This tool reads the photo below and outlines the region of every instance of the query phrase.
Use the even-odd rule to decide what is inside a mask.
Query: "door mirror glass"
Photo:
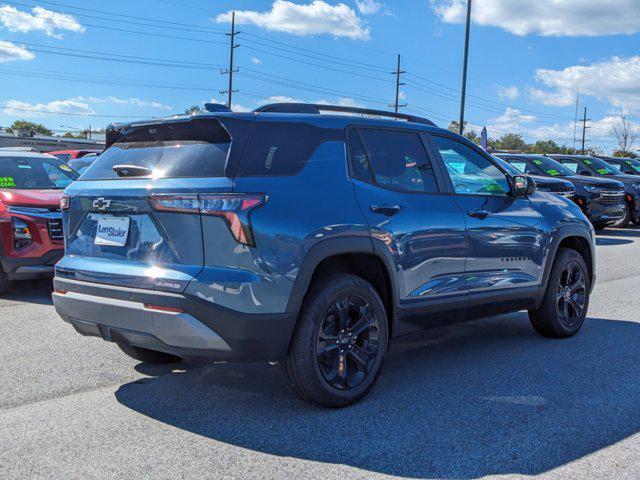
[[[585,176],[592,176],[591,172],[588,170],[581,170],[579,173],[580,175]]]
[[[529,181],[527,176],[521,175],[516,175],[511,178],[511,194],[514,196],[523,196],[527,194],[529,186]]]

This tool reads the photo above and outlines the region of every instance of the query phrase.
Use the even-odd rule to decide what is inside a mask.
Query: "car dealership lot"
[[[294,397],[283,383],[276,365],[235,365],[148,367],[128,358],[112,344],[80,336],[57,317],[50,303],[48,283],[18,286],[14,293],[0,300],[0,478],[108,478],[115,477],[196,478],[374,478],[378,476],[468,478],[498,475],[512,476],[535,475],[552,478],[635,478],[640,468],[640,417],[637,412],[640,395],[640,311],[636,295],[640,294],[640,228],[606,231],[598,235],[597,283],[585,328],[577,337],[561,341],[544,339],[535,334],[524,314],[496,317],[429,334],[428,339],[398,348],[386,361],[384,376],[369,397],[349,409],[332,411],[313,408]]]

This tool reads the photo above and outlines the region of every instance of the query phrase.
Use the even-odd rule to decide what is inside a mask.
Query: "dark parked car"
[[[597,157],[618,168],[622,173],[630,175],[640,175],[640,160],[634,158],[622,157]]]
[[[527,173],[528,177],[534,180],[537,191],[545,192],[549,192],[571,199],[573,199],[576,190],[574,184],[567,180],[556,177],[548,177]],[[519,170],[506,161],[496,156],[493,156],[506,171],[512,175],[520,175],[525,172]]]
[[[253,113],[202,113],[113,126],[107,130],[107,149],[65,193],[66,252],[56,269],[53,298],[57,312],[81,333],[115,342],[130,356],[144,362],[279,360],[288,384],[303,399],[327,407],[343,407],[362,399],[376,383],[390,345],[427,328],[504,312],[528,310],[533,327],[543,336],[561,338],[576,334],[584,322],[595,277],[594,229],[574,202],[550,193],[538,192],[526,176],[508,174],[485,152],[464,138],[419,117],[353,108],[302,104],[265,105]]]
[[[577,175],[575,171],[568,169],[560,163],[547,156],[531,154],[496,154],[508,162],[522,173],[565,179],[574,184],[575,190],[574,200],[593,224],[595,228],[599,230],[620,222],[624,216],[624,196],[625,192],[624,185],[616,180]]]
[[[559,161],[570,170],[581,175],[592,176],[616,180],[622,183],[625,189],[624,202],[624,215],[621,220],[615,223],[614,226],[621,227],[625,227],[632,221],[636,223],[640,222],[640,175],[628,175],[624,174],[616,167],[597,157],[576,155],[568,156],[553,155],[552,158]]]

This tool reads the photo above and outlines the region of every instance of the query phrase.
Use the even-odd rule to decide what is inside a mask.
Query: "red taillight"
[[[626,200],[629,202],[633,202],[633,197],[629,194],[626,195]]]
[[[60,209],[63,211],[68,210],[70,205],[70,199],[69,195],[67,195],[63,194],[60,199]]]
[[[158,211],[182,213],[199,213],[203,215],[215,216],[223,219],[234,237],[241,244],[255,246],[249,215],[252,210],[266,203],[266,197],[261,194],[161,194],[150,196],[149,201],[152,207]]]

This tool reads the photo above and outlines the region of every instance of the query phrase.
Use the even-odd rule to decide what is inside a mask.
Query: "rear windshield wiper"
[[[120,177],[144,177],[152,175],[152,170],[146,167],[135,165],[116,165],[112,167],[112,168],[116,174]]]

